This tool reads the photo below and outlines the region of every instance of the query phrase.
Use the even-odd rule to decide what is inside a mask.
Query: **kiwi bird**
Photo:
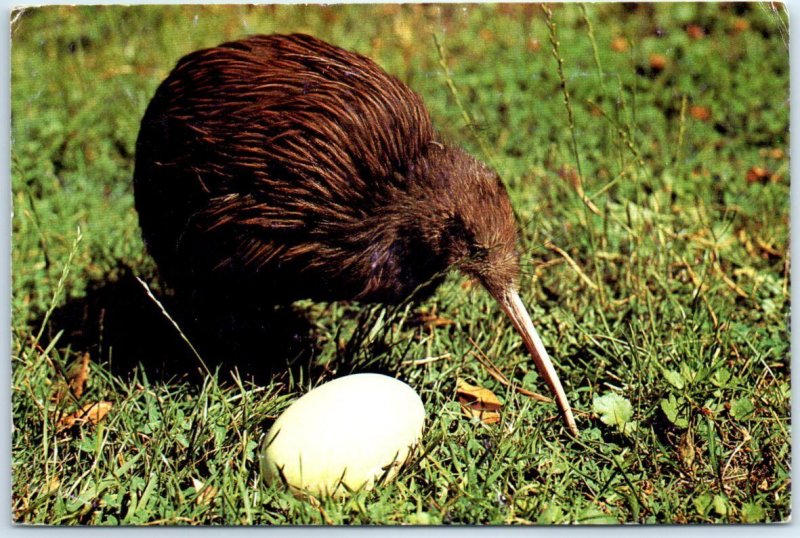
[[[217,293],[231,309],[248,304],[283,304],[302,298],[324,301],[353,300],[396,304],[414,293],[431,294],[451,267],[481,282],[510,318],[554,396],[570,433],[577,434],[574,417],[556,371],[518,293],[520,267],[516,225],[509,197],[497,173],[459,148],[441,143],[420,96],[369,59],[306,35],[260,35],[194,52],[182,58],[157,90],[144,115],[137,143],[134,178],[135,202],[145,243],[164,280],[178,295],[197,300]]]

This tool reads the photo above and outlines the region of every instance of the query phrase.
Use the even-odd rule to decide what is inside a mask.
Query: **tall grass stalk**
[[[149,298],[156,304],[162,314],[174,327],[183,341],[187,344],[192,352],[198,360],[203,370],[207,376],[212,377],[212,374],[202,357],[198,351],[174,319],[168,312],[164,306],[155,296],[146,282],[137,276],[136,279],[144,289]]]
[[[682,157],[681,152],[684,140],[686,123],[687,95],[685,93],[682,97],[679,118],[679,126],[676,144],[676,150],[673,165],[680,169],[680,162]]]
[[[630,139],[635,139],[635,134],[638,130],[637,115],[637,88],[638,84],[632,83],[630,91],[631,96],[630,119],[631,120],[627,122]],[[636,42],[634,38],[629,36],[628,39],[630,43],[630,52],[629,56],[631,69],[635,71],[636,63],[635,56],[634,56],[636,49]],[[620,83],[620,93],[622,93],[623,86]]]
[[[605,119],[616,129],[617,133],[625,146],[634,158],[636,163],[643,173],[647,175],[647,168],[639,151],[631,137],[629,131],[629,124],[627,130],[615,120],[599,105],[590,100],[587,100],[587,104],[595,108],[601,115]]]
[[[595,36],[592,22],[588,15],[587,9],[585,3],[580,3],[579,5],[583,21],[587,29],[588,36],[592,49],[594,63],[598,75],[598,79],[600,86],[601,99],[604,103],[607,98],[607,92],[605,84],[605,75],[600,61],[599,52]],[[606,154],[611,155],[611,144],[618,145],[618,141],[612,138],[611,129],[606,129]],[[594,199],[596,195],[592,195],[589,199]]]
[[[605,98],[605,89],[604,74],[599,57],[599,53],[594,33],[593,26],[590,19],[589,19],[586,7],[584,3],[580,3],[579,5],[583,20],[587,28],[588,35],[592,48],[593,54],[593,58],[598,74],[599,83],[600,83],[603,95]]]
[[[577,193],[588,209],[597,215],[601,214],[596,205],[586,196],[583,185],[583,172],[578,147],[574,115],[563,69],[563,59],[560,53],[560,44],[557,38],[556,24],[552,21],[552,11],[545,5],[541,3],[541,7],[545,15],[545,20],[549,33],[549,37],[552,48],[552,54],[557,64],[557,70],[563,95],[565,105],[568,117],[568,124],[571,135],[573,156],[575,160],[578,174],[578,178],[576,186],[575,186]]]
[[[564,60],[560,53],[560,44],[557,37],[556,25],[552,18],[552,11],[544,4],[540,4],[545,16],[545,22],[548,29],[553,56],[556,61],[558,74],[568,118],[568,123],[571,136],[573,154],[576,164],[578,177],[575,186],[578,195],[583,202],[585,214],[586,226],[590,243],[591,252],[595,254],[598,250],[594,227],[591,224],[590,216],[587,210],[597,215],[602,214],[594,202],[587,196],[583,187],[583,174],[577,140],[575,121],[569,93],[563,68]],[[605,303],[605,290],[601,284],[602,278],[602,269],[598,260],[595,264],[595,278],[601,301]]]
[[[578,137],[575,127],[575,115],[572,109],[572,103],[569,97],[569,90],[567,87],[567,80],[564,74],[564,58],[561,57],[560,45],[556,31],[556,25],[553,21],[553,12],[546,5],[540,4],[545,15],[545,23],[550,36],[550,44],[552,47],[553,58],[555,58],[558,71],[558,78],[561,84],[561,90],[564,96],[564,105],[567,109],[567,121],[569,125],[569,131],[572,137],[572,153],[575,159],[575,165],[578,170],[578,181],[576,187],[578,195],[592,212],[599,215],[600,211],[594,203],[586,197],[586,194],[583,188],[583,168],[581,165],[580,153],[578,151]]]
[[[76,235],[71,248],[55,290],[52,297],[49,307],[45,314],[38,332],[34,340],[34,347],[39,343],[49,320],[53,313],[64,290],[65,284],[70,271],[70,268],[77,253],[79,245],[83,238],[80,226],[76,231]]]
[[[468,111],[463,103],[453,80],[448,66],[444,49],[436,33],[432,33],[433,39],[436,47],[439,60],[439,64],[445,77],[446,84],[460,111],[463,119],[475,139],[479,145],[484,156],[490,163],[495,170],[499,171],[495,154],[484,138],[479,132],[472,116]]]
[[[23,186],[24,192],[31,210],[24,210],[24,214],[29,217],[38,236],[39,242],[45,263],[45,268],[48,269],[53,265],[49,253],[48,242],[39,218],[37,210],[35,197],[31,191],[30,187],[26,182]]]

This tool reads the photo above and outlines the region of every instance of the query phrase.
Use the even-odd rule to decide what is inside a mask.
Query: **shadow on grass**
[[[394,377],[398,365],[389,360],[386,331],[370,338],[367,334],[380,313],[375,307],[366,307],[354,317],[355,329],[345,338],[337,335],[338,345],[330,365],[317,362],[321,352],[314,326],[304,309],[294,306],[267,306],[246,308],[241,305],[219,304],[197,311],[184,306],[171,295],[153,292],[180,327],[212,372],[219,368],[221,382],[233,381],[232,372],[237,372],[242,380],[262,384],[287,375],[294,379],[316,379],[362,372],[382,373]],[[138,368],[151,382],[183,381],[197,384],[204,380],[204,372],[200,362],[189,346],[136,279],[131,268],[123,266],[114,271],[114,277],[89,283],[84,297],[72,299],[53,312],[42,342],[44,346],[63,330],[56,347],[76,354],[89,353],[92,360],[107,367],[114,376],[129,380]],[[43,322],[41,318],[33,322],[32,327],[38,327]]]
[[[50,340],[63,330],[57,346],[75,353],[88,352],[94,362],[106,365],[114,376],[129,378],[138,367],[150,381],[182,380],[198,383],[204,378],[200,362],[176,329],[147,294],[130,269],[122,266],[116,273],[120,276],[90,283],[84,297],[73,299],[55,310],[48,325],[46,333]],[[308,374],[318,350],[313,327],[302,311],[291,306],[265,308],[238,316],[223,313],[222,309],[201,316],[184,307],[172,297],[157,293],[157,297],[184,332],[212,372],[219,366],[222,380],[232,380],[231,371],[238,371],[243,380],[265,383],[273,376],[297,368]],[[34,322],[34,328],[42,323],[40,319]]]

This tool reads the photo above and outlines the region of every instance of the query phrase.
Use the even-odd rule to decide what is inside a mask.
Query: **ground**
[[[57,524],[213,524],[666,523],[787,521],[790,517],[789,192],[788,159],[789,77],[787,16],[780,4],[552,5],[552,13],[538,5],[281,7],[249,6],[46,7],[12,14],[12,107],[13,285],[12,308],[13,520]],[[252,33],[303,31],[371,57],[422,95],[443,138],[495,166],[510,192],[521,225],[522,293],[576,410],[581,438],[568,436],[553,404],[533,400],[493,377],[490,363],[514,383],[534,392],[547,392],[510,324],[483,289],[453,273],[429,300],[397,308],[300,302],[268,324],[249,347],[222,340],[213,361],[197,346],[209,374],[189,346],[195,339],[161,282],[140,238],[131,185],[138,122],[157,85],[183,54]],[[338,501],[305,502],[259,479],[257,443],[278,414],[300,395],[328,379],[357,371],[379,371],[400,378],[419,391],[429,416],[420,456],[391,484]],[[503,403],[498,423],[466,419],[455,396],[458,378],[493,391]],[[153,298],[160,299],[179,327],[167,320]]]

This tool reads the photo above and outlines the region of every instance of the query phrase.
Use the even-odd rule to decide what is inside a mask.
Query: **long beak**
[[[562,413],[567,427],[571,434],[578,437],[578,431],[570,405],[555,369],[524,305],[515,289],[511,288],[497,294],[496,298],[516,329],[520,334],[526,346],[533,358],[539,372],[544,378],[551,391],[555,396],[558,406]]]

